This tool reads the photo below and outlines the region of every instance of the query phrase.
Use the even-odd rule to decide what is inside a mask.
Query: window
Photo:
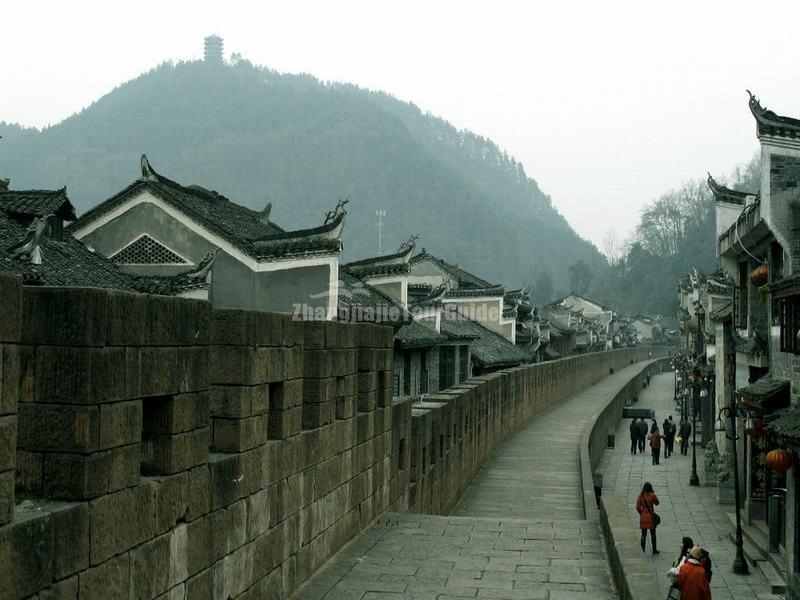
[[[469,352],[469,346],[465,345],[461,345],[459,353],[459,382],[466,380],[468,378]]]
[[[800,329],[800,295],[783,298],[778,301],[780,329],[780,351],[795,354],[800,354],[800,345],[797,340],[798,329]]]
[[[735,325],[740,328],[747,328],[748,320],[748,295],[749,291],[748,268],[748,263],[744,262],[739,264],[739,277],[738,286],[735,290],[735,296],[734,300],[735,306],[736,321]]]
[[[410,395],[411,391],[411,356],[409,352],[404,355],[403,378],[403,393],[406,395]]]
[[[443,390],[453,386],[455,383],[455,353],[456,347],[452,346],[441,346],[440,349],[439,374],[439,387]]]
[[[429,390],[428,385],[428,354],[427,350],[421,351],[420,364],[419,389],[419,393],[428,393]]]
[[[777,242],[772,242],[770,250],[770,261],[769,276],[771,282],[777,281],[783,278],[784,260],[784,254],[781,245]]]
[[[162,244],[146,234],[144,234],[124,248],[119,251],[110,258],[119,264],[136,265],[155,265],[159,264],[170,265],[185,265],[189,262]]]

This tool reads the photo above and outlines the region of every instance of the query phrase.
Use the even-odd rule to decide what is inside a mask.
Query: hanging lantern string
[[[736,239],[739,244],[746,254],[752,258],[755,261],[762,265],[766,264],[765,260],[758,258],[749,252],[741,240],[738,229],[738,220],[735,229]]]

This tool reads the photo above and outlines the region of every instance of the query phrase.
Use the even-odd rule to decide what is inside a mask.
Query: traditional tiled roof
[[[716,295],[730,296],[735,283],[723,268],[719,268],[707,277],[706,284],[706,289],[708,293]]]
[[[762,107],[756,96],[747,90],[749,97],[749,107],[757,123],[757,130],[758,136],[767,135],[793,138],[800,137],[800,120],[788,117],[778,115],[772,111]]]
[[[554,360],[560,358],[560,354],[549,345],[545,347],[543,352],[546,359],[550,360]]]
[[[447,286],[443,284],[435,289],[428,285],[425,289],[415,289],[413,294],[409,290],[409,304],[412,308],[417,309],[442,306],[444,297],[447,293]]]
[[[800,443],[800,406],[793,405],[788,407],[778,410],[764,418],[765,423],[764,429],[776,437],[782,442],[796,444]]]
[[[708,173],[707,184],[714,197],[715,202],[723,202],[738,205],[744,205],[745,201],[748,196],[757,196],[757,194],[748,193],[734,190],[718,184],[714,179],[710,173]]]
[[[395,334],[395,343],[402,348],[406,349],[411,348],[416,348],[431,347],[448,341],[449,338],[438,333],[432,328],[422,324],[417,321],[413,321],[400,327]]]
[[[0,209],[8,213],[36,217],[52,214],[66,221],[72,221],[76,219],[75,209],[68,198],[65,187],[57,190],[14,190],[0,189]]]
[[[28,230],[0,212],[0,271],[14,273],[22,276],[25,283],[29,284],[59,286],[94,287],[135,291],[133,278],[119,269],[113,262],[89,251],[84,245],[70,237],[66,237],[62,242],[45,237],[40,240],[41,265],[32,264],[30,258],[25,255],[15,255],[13,251],[28,237]]]
[[[768,289],[770,293],[773,297],[778,298],[797,295],[800,294],[800,275],[789,276],[769,284]]]
[[[790,386],[789,381],[777,379],[767,375],[748,385],[738,390],[738,393],[742,396],[741,403],[746,407],[752,410],[766,411],[768,412],[788,405],[789,399],[789,390]]]
[[[446,298],[463,298],[472,297],[495,296],[504,296],[504,288],[501,286],[488,286],[490,287],[476,288],[471,287],[469,288],[458,288],[447,291]]]
[[[409,241],[403,244],[398,251],[392,254],[372,257],[348,263],[345,266],[353,273],[363,278],[408,274],[410,270],[409,261],[415,247],[413,236]]]
[[[329,216],[324,225],[308,229],[287,232],[269,220],[270,205],[263,211],[257,212],[232,202],[223,195],[196,185],[184,186],[157,173],[150,165],[147,156],[142,156],[142,176],[116,195],[87,212],[67,229],[72,232],[77,232],[137,195],[146,191],[185,214],[207,229],[245,253],[258,259],[304,255],[325,255],[338,252],[341,247],[340,236],[346,214],[342,202]]]
[[[207,287],[205,275],[213,257],[209,256],[195,268],[179,275],[167,277],[151,277],[135,276],[120,269],[113,261],[91,251],[83,244],[70,236],[57,240],[44,236],[38,240],[38,252],[41,258],[40,264],[33,264],[29,254],[19,254],[14,251],[32,236],[29,230],[0,210],[0,271],[9,272],[21,275],[25,284],[32,285],[83,287],[92,287],[157,294],[173,295],[189,290]]]
[[[357,322],[372,322],[397,324],[410,322],[410,315],[402,306],[387,295],[369,285],[346,269],[340,269],[339,274],[338,299],[338,320]]]
[[[479,366],[490,368],[498,368],[522,364],[526,362],[526,357],[525,353],[503,337],[489,330],[478,323],[469,319],[457,312],[452,312],[442,319],[441,329],[442,333],[451,337],[461,339],[474,336],[471,351],[473,358]]]
[[[430,254],[423,249],[422,252],[412,257],[410,261],[411,265],[416,264],[425,260],[429,260],[451,276],[458,285],[459,288],[472,288],[485,289],[499,287],[464,270],[456,265],[449,263]]]
[[[564,296],[553,301],[548,304],[552,306],[556,306],[563,305],[565,300],[570,297],[580,298],[582,300],[600,307],[601,310],[605,311],[612,310],[611,308],[606,306],[601,303],[586,297],[586,296],[575,293],[571,293],[571,294]]]
[[[717,309],[708,314],[711,321],[724,321],[728,319],[732,316],[732,302],[727,302]]]

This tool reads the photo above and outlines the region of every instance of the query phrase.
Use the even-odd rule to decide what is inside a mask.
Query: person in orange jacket
[[[656,555],[660,553],[657,549],[656,528],[660,519],[654,511],[654,506],[659,504],[659,500],[650,482],[645,482],[641,492],[636,501],[636,509],[640,516],[641,542],[642,551],[645,552],[647,533],[648,529],[651,534],[651,542],[653,554]]]
[[[677,578],[677,585],[681,592],[681,600],[711,600],[712,597],[705,568],[701,565],[700,560],[702,553],[699,546],[694,546],[690,552],[690,557],[684,562],[679,571]]]

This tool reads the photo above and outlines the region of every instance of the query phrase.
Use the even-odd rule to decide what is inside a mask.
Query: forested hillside
[[[605,277],[593,280],[592,293],[600,300],[613,305],[622,311],[653,313],[673,317],[676,309],[678,278],[695,268],[708,275],[719,267],[716,257],[715,213],[712,195],[704,178],[686,183],[679,188],[666,193],[645,207],[635,234],[627,247],[610,252],[612,262]],[[739,166],[726,178],[716,176],[717,181],[733,189],[758,193],[760,184],[760,158],[757,154],[748,164]]]
[[[579,238],[522,166],[489,140],[453,126],[385,94],[367,91],[348,84],[324,84],[310,76],[280,74],[239,59],[223,66],[197,62],[165,64],[117,88],[80,113],[42,131],[0,124],[0,176],[12,178],[12,187],[66,187],[80,213],[115,193],[139,176],[139,156],[145,152],[158,172],[185,184],[195,183],[215,190],[244,205],[258,209],[272,201],[272,218],[287,229],[318,225],[340,197],[350,198],[350,214],[344,237],[345,261],[377,253],[378,238],[375,211],[384,209],[384,249],[392,250],[411,234],[419,232],[421,246],[488,279],[511,286],[528,285],[551,276],[555,292],[568,290],[567,267],[581,259],[595,271],[605,269],[605,260],[593,245]]]

